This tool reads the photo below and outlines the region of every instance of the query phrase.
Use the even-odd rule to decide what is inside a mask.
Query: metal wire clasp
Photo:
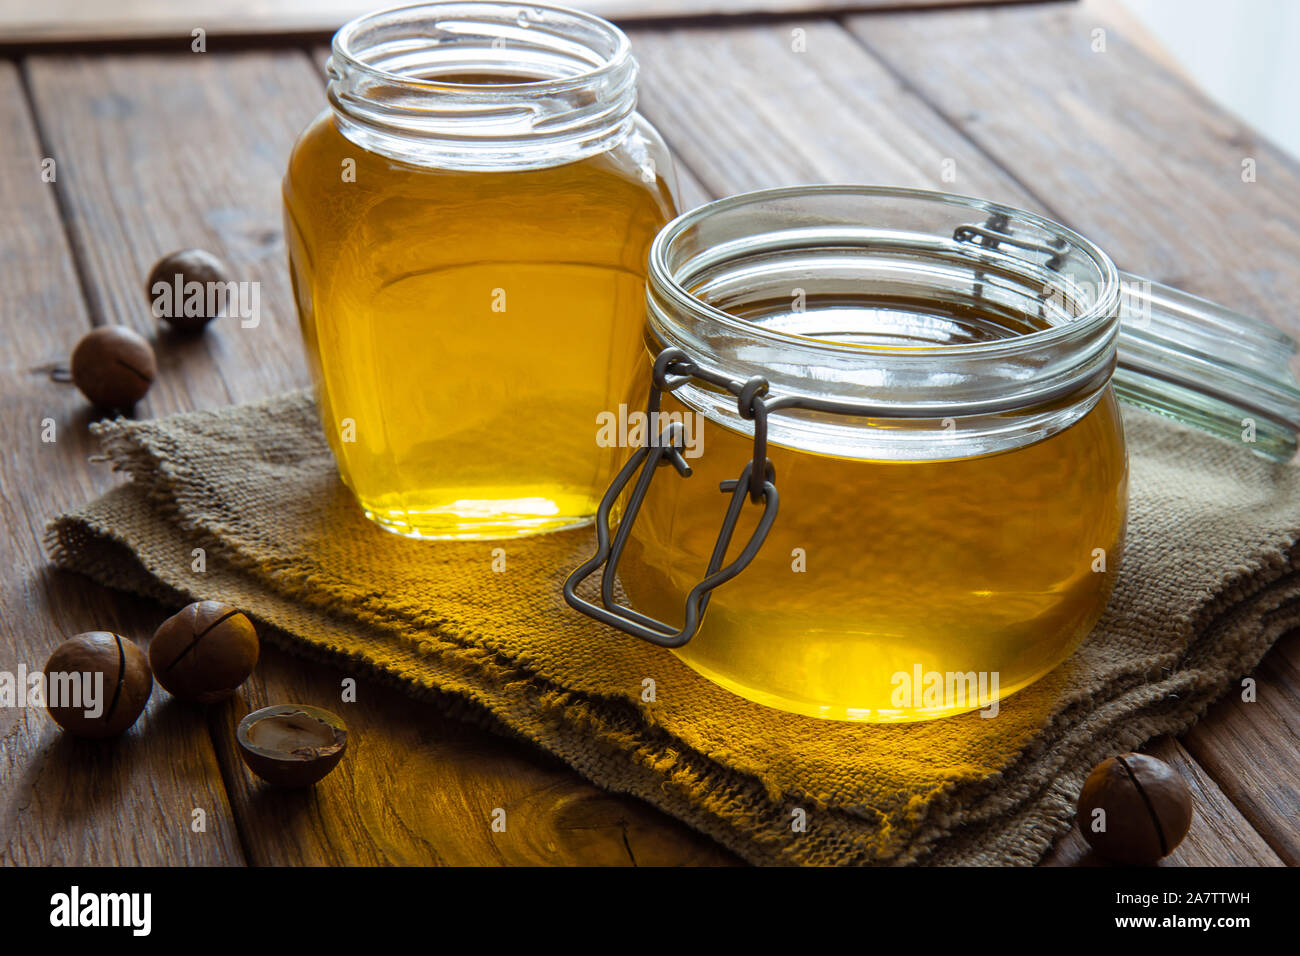
[[[1010,220],[1004,212],[992,212],[982,225],[961,225],[954,232],[953,239],[960,242],[969,242],[996,250],[1006,244],[1026,251],[1047,255],[1048,259],[1043,263],[1048,269],[1059,270],[1063,261],[1063,257],[1069,250],[1069,243],[1062,237],[1052,238],[1047,245],[1015,234],[1009,226]]]
[[[614,479],[602,499],[596,515],[597,553],[568,576],[563,588],[565,600],[573,608],[597,620],[662,647],[682,647],[696,634],[713,590],[743,571],[756,555],[776,518],[779,502],[773,466],[766,456],[768,382],[759,375],[741,383],[696,365],[678,348],[665,348],[656,358],[648,403],[649,421],[655,422],[663,392],[674,390],[694,378],[720,386],[737,396],[739,414],[754,422],[754,456],[736,479],[722,482],[719,489],[731,496],[704,578],[688,593],[683,625],[679,630],[618,603],[614,595],[617,566],[650,484],[660,465],[671,464],[683,478],[693,473],[682,455],[684,426],[673,421],[659,434],[647,434],[646,443],[633,454]],[[763,512],[748,542],[734,561],[722,566],[747,495],[755,503],[763,502]],[[609,512],[639,468],[639,475],[611,544]],[[600,607],[577,596],[576,588],[603,565]]]

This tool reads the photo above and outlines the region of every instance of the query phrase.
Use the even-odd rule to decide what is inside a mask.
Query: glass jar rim
[[[329,77],[326,94],[340,132],[360,147],[412,165],[441,169],[512,170],[561,165],[616,148],[634,130],[637,68],[626,33],[598,16],[560,6],[508,4],[494,0],[437,0],[365,14],[343,26],[335,35],[326,71]],[[479,75],[504,81],[472,82]]]
[[[661,229],[650,247],[648,276],[656,291],[687,312],[698,312],[732,331],[780,342],[853,354],[861,351],[899,353],[937,358],[1010,353],[1056,344],[1116,321],[1121,289],[1118,269],[1105,251],[1083,235],[1044,216],[1012,206],[962,194],[905,187],[850,184],[811,184],[761,189],[717,199],[680,214]],[[680,282],[668,262],[668,250],[684,233],[720,213],[767,202],[831,195],[940,202],[989,215],[1000,214],[1063,237],[1091,259],[1102,275],[1099,291],[1090,307],[1068,324],[1055,325],[1011,337],[982,342],[911,346],[882,346],[813,338],[781,330],[765,328],[718,308],[694,295]]]
[[[526,6],[494,0],[434,0],[429,2],[380,9],[357,17],[344,24],[334,35],[331,42],[331,54],[355,69],[374,77],[432,91],[472,93],[488,90],[534,94],[564,92],[580,88],[617,71],[631,58],[630,40],[619,27],[605,19],[582,10],[559,5],[531,3]],[[516,13],[532,10],[571,18],[607,35],[614,41],[615,47],[599,66],[568,76],[525,81],[485,84],[459,83],[402,74],[377,67],[356,55],[351,46],[357,35],[367,28],[402,15],[412,15],[420,11],[432,14],[458,7],[470,7],[484,15],[491,10]]]
[[[736,390],[755,381],[778,400],[768,428],[775,444],[849,458],[931,460],[994,453],[1046,438],[1076,422],[1101,399],[1115,370],[1121,288],[1118,272],[1105,252],[1081,235],[1037,214],[976,198],[920,189],[847,184],[794,186],[755,191],[708,203],[669,222],[651,244],[647,285],[647,341],[652,350],[675,348],[689,363],[712,373],[672,387],[682,404],[738,432],[751,434],[753,425],[737,406]]]

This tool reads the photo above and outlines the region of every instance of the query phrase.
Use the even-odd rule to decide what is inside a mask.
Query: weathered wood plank
[[[1153,742],[1144,752],[1166,761],[1178,771],[1194,794],[1195,806],[1191,828],[1185,840],[1159,865],[1169,867],[1210,866],[1284,866],[1284,862],[1272,849],[1179,741],[1166,737]],[[1085,866],[1106,865],[1091,850],[1075,828],[1062,838],[1043,861],[1046,866]]]
[[[1120,265],[1259,316],[1300,338],[1300,164],[1146,57],[1109,24],[1097,21],[1088,8],[1047,7],[959,12],[926,19],[893,15],[850,19],[849,26],[864,44],[984,151],[1031,187],[1036,200],[1051,214],[1097,240]],[[1230,696],[1185,737],[1186,747],[1286,863],[1300,865],[1300,685],[1296,680],[1298,643],[1293,639],[1275,649],[1257,672],[1258,702],[1250,705]]]
[[[823,20],[728,29],[698,28],[633,32],[643,71],[644,109],[712,193],[719,195],[768,186],[807,182],[863,182],[945,189],[1042,209],[1045,204],[1020,181],[1033,184],[1032,170],[1013,178],[835,23]],[[1204,860],[1231,859],[1256,837],[1218,825],[1197,827],[1179,858]],[[1255,756],[1271,774],[1290,780],[1297,771],[1294,739],[1280,750],[1268,745]],[[1218,788],[1200,786],[1209,779],[1187,769],[1200,806],[1220,808],[1225,794],[1237,801],[1240,791],[1216,773]],[[1294,714],[1299,698],[1280,689],[1274,699]],[[1120,220],[1132,211],[1114,208],[1110,216]],[[1257,675],[1262,685],[1269,679],[1266,667]],[[1003,107],[1014,114],[1017,107],[1012,99]],[[1038,65],[1039,72],[1050,77],[1048,65]],[[1266,819],[1246,813],[1251,824]],[[947,14],[914,21],[945,20]]]
[[[1296,282],[1300,242],[1300,164],[1127,43],[1118,29],[1096,19],[1088,10],[1064,5],[953,11],[932,18],[894,14],[849,18],[847,24],[861,42],[986,153],[1029,187],[1041,208],[1099,242],[1122,268],[1166,282],[1268,320],[1300,336],[1300,283]],[[1242,181],[1246,160],[1254,160],[1254,182]],[[1104,52],[1092,49],[1104,38]]]
[[[281,0],[272,4],[250,0],[116,0],[112,3],[88,3],[83,0],[51,0],[37,5],[23,0],[0,0],[0,43],[1,47],[175,39],[179,50],[188,47],[193,29],[204,28],[209,38],[301,37],[316,38],[329,34],[351,18],[385,6],[378,0]],[[814,11],[852,11],[955,6],[989,0],[584,0],[577,6],[616,21],[647,21],[682,18],[796,14]],[[1030,0],[1001,0],[1005,2],[1034,2]]]
[[[286,272],[278,186],[294,136],[323,105],[322,79],[314,75],[299,52],[220,55],[189,54],[88,57],[34,57],[27,62],[30,84],[50,146],[59,164],[65,211],[96,319],[122,323],[158,340],[159,373],[149,396],[152,412],[259,397],[305,383],[306,373]],[[256,283],[260,293],[260,324],[249,329],[233,318],[213,322],[200,338],[158,333],[143,285],[153,263],[165,253],[188,245],[210,249],[225,258],[235,280]]]
[[[265,657],[236,709],[214,714],[213,731],[226,764],[241,768],[233,733],[245,710],[291,700],[329,707],[345,719],[352,734],[345,762],[311,792],[282,791],[262,785],[243,771],[231,775],[232,795],[252,864],[402,865],[631,865],[726,864],[735,859],[714,843],[638,801],[617,797],[576,779],[572,770],[530,745],[502,738],[449,718],[383,684],[358,677],[356,702],[340,702],[343,678],[356,676],[329,666],[309,665],[273,648],[265,648]],[[505,832],[492,831],[493,813],[504,810]]]
[[[90,325],[54,196],[65,184],[56,165],[54,184],[41,181],[42,150],[30,117],[17,70],[9,62],[0,62],[0,204],[5,221],[0,233],[0,258],[6,280],[0,284],[0,325],[5,339],[4,384],[0,391],[0,508],[6,533],[0,540],[0,671],[41,670],[51,650],[66,637],[85,630],[107,629],[141,642],[157,624],[155,614],[82,578],[48,569],[42,542],[45,518],[55,509],[95,494],[114,482],[106,467],[87,467],[89,410],[71,385],[53,382],[50,373]],[[0,863],[36,865],[217,865],[242,862],[242,852],[209,735],[202,720],[175,707],[158,691],[133,729],[115,742],[84,742],[65,736],[41,709],[0,708]],[[202,833],[191,830],[193,810],[204,810],[206,826]],[[42,440],[45,429],[52,429],[53,442]]]
[[[1181,740],[1190,754],[1202,764],[1244,816],[1288,865],[1300,866],[1300,704],[1300,633],[1292,633],[1278,643],[1256,672],[1256,700],[1250,704],[1241,700],[1239,693],[1220,703]]]
[[[733,28],[686,27],[669,30],[634,30],[631,35],[641,69],[642,110],[664,131],[675,152],[714,196],[805,182],[859,182],[938,189],[974,194],[1023,205],[1033,200],[1026,191],[961,136],[831,19],[812,19]]]
[[[160,341],[160,377],[149,399],[153,414],[248,400],[308,381],[284,263],[278,187],[292,139],[324,102],[321,75],[302,52],[276,54],[44,57],[31,60],[30,82],[66,176],[67,209],[90,293],[105,317],[148,332],[152,325],[141,283],[155,257],[171,248],[195,244],[225,257],[238,277],[261,283],[263,315],[258,329],[243,329],[234,321],[217,322],[198,340]],[[440,717],[433,708],[363,681],[361,703],[340,709],[356,737],[344,766],[311,794],[294,796],[268,791],[252,781],[233,749],[233,725],[246,710],[268,703],[337,701],[340,674],[269,650],[254,677],[231,708],[214,711],[209,719],[250,861],[264,864],[467,863],[729,862],[729,854],[637,800],[601,794],[568,769],[531,748]],[[516,827],[496,836],[479,825],[496,806],[505,806]]]

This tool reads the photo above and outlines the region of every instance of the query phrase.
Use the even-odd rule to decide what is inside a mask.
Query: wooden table
[[[0,669],[37,668],[67,634],[109,628],[143,642],[170,611],[47,568],[41,540],[47,517],[109,488],[120,478],[92,461],[86,404],[55,372],[91,325],[120,322],[156,339],[161,375],[137,415],[152,416],[262,397],[307,382],[285,266],[278,187],[292,138],[324,104],[322,67],[328,31],[365,2],[129,1],[113,4],[0,0],[1,306],[6,376],[0,382],[0,504],[7,533],[0,542]],[[744,0],[588,2],[626,22],[642,69],[642,109],[666,136],[679,162],[684,205],[753,188],[818,180],[944,188],[1037,209],[1096,238],[1122,266],[1300,331],[1300,166],[1161,67],[1089,7],[1052,3],[983,6]],[[600,792],[540,750],[461,725],[377,685],[364,683],[347,717],[359,743],[349,754],[350,770],[305,793],[268,792],[251,783],[233,748],[233,728],[244,711],[272,702],[336,700],[341,674],[270,649],[235,702],[201,712],[154,694],[147,737],[134,732],[108,748],[66,739],[40,711],[0,710],[0,860],[10,864],[720,864],[736,862],[726,851],[642,803]],[[1198,812],[1191,835],[1165,864],[1300,864],[1300,635],[1289,634],[1257,669],[1258,704],[1225,699],[1180,740],[1159,740],[1149,750],[1174,763],[1195,791]],[[197,341],[157,333],[142,288],[147,269],[160,254],[186,245],[211,249],[262,286],[264,319],[256,335],[220,323]],[[1046,862],[1088,863],[1080,837],[1071,833]],[[509,808],[510,832],[492,835],[483,824],[493,807]],[[205,28],[207,53],[191,52],[193,28]],[[55,182],[41,180],[44,159],[54,159]],[[45,420],[55,422],[57,441],[41,441]],[[1254,159],[1255,181],[1242,181],[1243,160]]]

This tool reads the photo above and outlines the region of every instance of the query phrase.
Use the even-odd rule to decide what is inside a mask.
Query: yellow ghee
[[[996,701],[1035,681],[1066,659],[1086,637],[1105,607],[1119,567],[1127,510],[1127,459],[1117,402],[1108,386],[1093,407],[1065,430],[1006,452],[944,460],[868,460],[836,457],[768,442],[781,503],[775,524],[749,568],[714,590],[699,632],[675,653],[698,672],[745,698],[792,712],[835,719],[881,722],[929,719],[976,709],[995,712]],[[669,468],[660,468],[637,517],[618,570],[631,607],[664,622],[681,625],[685,595],[704,575],[728,500],[718,483],[736,478],[753,453],[753,438],[714,420],[695,417],[702,455],[688,461],[695,474],[682,480]],[[954,310],[966,341],[1032,332],[1035,321],[1006,314],[978,323],[961,310]],[[746,503],[727,560],[735,557],[757,522],[763,506]],[[669,393],[662,408],[668,413],[692,413]],[[803,316],[804,329],[818,321]]]
[[[644,395],[641,336],[647,246],[675,211],[669,183],[630,164],[623,151],[604,152],[557,166],[496,171],[440,169],[414,165],[365,150],[344,137],[327,111],[305,130],[294,148],[284,186],[287,242],[299,318],[318,392],[324,427],[344,481],[370,517],[396,533],[432,538],[497,538],[569,527],[589,520],[623,452],[597,446],[596,415]]]

